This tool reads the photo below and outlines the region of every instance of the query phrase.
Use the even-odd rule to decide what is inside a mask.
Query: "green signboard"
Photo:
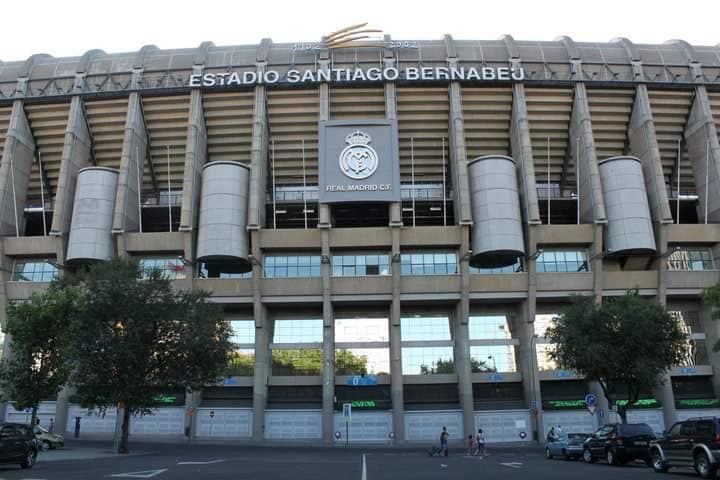
[[[706,399],[681,399],[677,401],[677,408],[685,409],[704,408],[715,408],[720,407],[720,399],[714,398],[710,398]]]
[[[655,399],[640,399],[628,407],[633,409],[654,408],[658,408],[662,405]],[[616,402],[618,406],[627,406],[629,400],[617,400]]]
[[[176,403],[177,399],[177,397],[176,396],[168,395],[158,395],[153,398],[154,401],[161,404],[172,404]]]
[[[583,409],[588,408],[584,399],[574,399],[572,400],[554,400],[544,401],[543,404],[544,409],[548,410],[563,409]],[[649,408],[658,408],[662,405],[655,399],[640,399],[628,408],[638,409]],[[627,405],[628,401],[626,400],[617,400],[617,404],[621,406]]]

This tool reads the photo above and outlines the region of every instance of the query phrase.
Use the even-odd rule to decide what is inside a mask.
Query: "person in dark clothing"
[[[441,455],[448,456],[449,452],[448,451],[448,439],[449,435],[445,426],[443,426],[442,431],[440,437],[440,443],[441,449],[440,453]]]

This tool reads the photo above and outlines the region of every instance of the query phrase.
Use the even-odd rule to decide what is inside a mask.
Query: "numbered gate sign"
[[[343,406],[343,417],[347,423],[351,418],[352,404],[350,403],[344,403]]]
[[[595,407],[597,404],[597,397],[593,394],[587,394],[585,397],[585,402],[587,407]]]

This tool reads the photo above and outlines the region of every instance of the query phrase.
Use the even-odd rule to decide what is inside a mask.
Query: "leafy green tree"
[[[272,371],[273,375],[299,376],[304,375],[321,375],[322,371],[322,349],[278,349],[272,351]]]
[[[716,285],[705,290],[703,298],[704,303],[710,305],[712,309],[712,318],[715,320],[720,320],[720,285]],[[719,338],[713,346],[713,351],[717,352],[720,351],[720,340]]]
[[[442,374],[455,373],[454,360],[444,360],[440,357],[431,367],[424,364],[420,365],[420,373],[424,375],[433,374]],[[480,361],[474,358],[470,358],[471,372],[477,373],[478,372],[493,372],[496,370],[486,365],[485,361]]]
[[[385,372],[368,372],[368,359],[366,355],[355,355],[351,350],[345,349],[337,349],[335,356],[335,375],[365,375],[369,373],[387,373]]]
[[[31,426],[36,422],[38,405],[43,400],[55,397],[68,379],[72,368],[67,356],[69,338],[65,319],[77,305],[77,292],[72,289],[61,289],[54,282],[46,293],[32,295],[28,302],[12,304],[7,307],[7,321],[6,332],[11,335],[12,343],[8,356],[0,369],[0,385],[6,398],[11,401],[17,410],[32,409]]]
[[[575,297],[567,310],[553,321],[546,333],[547,339],[555,345],[548,355],[562,368],[574,370],[588,379],[598,382],[610,405],[616,405],[623,423],[627,422],[627,407],[638,401],[642,392],[650,391],[661,383],[663,374],[682,360],[686,345],[686,336],[677,321],[659,304],[641,298],[635,290],[622,297],[597,305],[591,297]],[[617,402],[619,397],[628,402]]]
[[[147,414],[160,404],[156,394],[159,388],[199,388],[204,384],[217,382],[226,367],[228,355],[231,349],[229,324],[223,320],[220,308],[207,302],[207,294],[196,292],[176,292],[168,279],[157,270],[142,273],[137,261],[121,258],[95,264],[66,282],[81,291],[79,306],[69,316],[72,338],[71,360],[74,368],[70,379],[82,405],[102,410],[117,406],[122,409],[122,434],[117,453],[128,453],[129,418],[134,414]]]

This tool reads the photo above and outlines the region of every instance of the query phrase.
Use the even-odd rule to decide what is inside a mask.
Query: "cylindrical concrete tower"
[[[114,256],[114,245],[111,231],[115,204],[115,199],[118,180],[118,171],[102,167],[88,167],[80,170],[78,175],[68,244],[67,263],[89,261],[108,260]]]
[[[197,260],[215,265],[222,264],[222,270],[229,272],[246,272],[252,268],[248,259],[249,249],[249,239],[247,229],[247,217],[249,178],[249,167],[241,163],[228,161],[217,161],[206,164],[203,169],[198,237]]]
[[[640,255],[653,254],[656,250],[651,217],[644,179],[640,160],[634,157],[626,156],[619,156],[606,159],[598,163],[608,221],[605,240],[605,249],[613,254],[627,255],[636,254]]]
[[[472,257],[469,262],[473,267],[493,268],[506,266],[514,264],[519,256],[524,256],[525,252],[515,161],[508,156],[495,155],[480,157],[468,163],[470,182],[473,223],[472,236]]]

